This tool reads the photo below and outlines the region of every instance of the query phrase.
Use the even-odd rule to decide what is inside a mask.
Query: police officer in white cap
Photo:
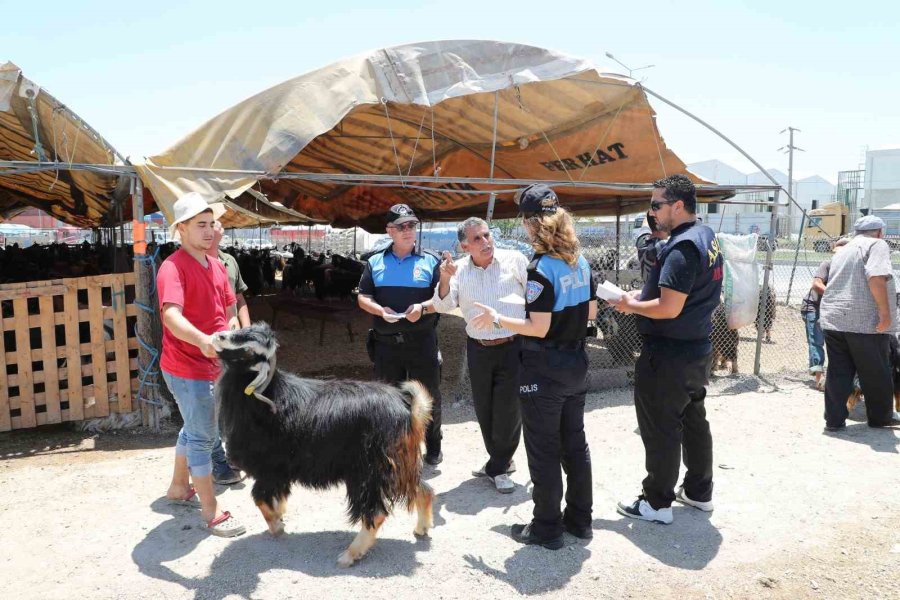
[[[370,331],[367,345],[377,378],[390,383],[395,383],[409,379],[418,381],[426,387],[432,397],[431,421],[426,432],[426,445],[425,462],[433,466],[442,462],[441,405],[440,385],[441,363],[436,329],[438,318],[431,299],[440,279],[440,257],[432,251],[417,248],[416,234],[420,221],[407,204],[395,204],[386,215],[386,231],[391,238],[391,245],[368,258],[359,286],[358,304],[361,309],[373,315],[373,327]]]
[[[893,386],[890,353],[890,336],[898,333],[897,300],[889,245],[883,240],[885,224],[882,219],[869,215],[859,218],[854,225],[856,236],[845,246],[837,252],[832,260],[828,281],[820,306],[820,323],[824,332],[829,367],[825,387],[825,431],[834,432],[845,429],[848,412],[846,401],[852,390],[854,376],[858,375],[866,401],[867,420],[870,427],[897,427],[900,423],[892,414]]]

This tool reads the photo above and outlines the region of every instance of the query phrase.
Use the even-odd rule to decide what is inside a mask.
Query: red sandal
[[[174,505],[193,507],[199,508],[201,505],[199,497],[195,488],[191,487],[185,497],[179,499],[167,498],[169,504]]]

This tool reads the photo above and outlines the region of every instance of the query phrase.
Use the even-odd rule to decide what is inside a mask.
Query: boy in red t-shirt
[[[163,323],[163,348],[160,364],[164,378],[176,401],[185,423],[177,438],[174,475],[166,496],[175,503],[200,506],[202,517],[209,532],[226,538],[243,534],[246,530],[230,513],[219,508],[214,494],[211,453],[218,434],[213,386],[220,369],[211,341],[212,333],[238,327],[235,296],[230,287],[225,267],[220,261],[208,258],[206,253],[214,241],[214,222],[226,211],[221,203],[209,204],[197,193],[188,193],[174,204],[174,220],[169,233],[176,241],[181,240],[181,248],[164,261],[158,272],[157,285]]]

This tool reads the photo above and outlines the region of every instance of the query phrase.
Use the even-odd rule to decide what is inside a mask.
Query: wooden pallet
[[[30,428],[41,425],[106,416],[112,413],[133,411],[132,400],[137,390],[137,358],[138,346],[133,325],[137,312],[134,300],[135,273],[125,273],[0,285],[0,305],[2,309],[2,335],[0,339],[0,431]]]

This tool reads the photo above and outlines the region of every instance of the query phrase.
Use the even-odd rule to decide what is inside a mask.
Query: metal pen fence
[[[831,258],[830,248],[814,241],[775,238],[769,254],[768,237],[759,237],[756,257],[759,267],[759,296],[758,323],[735,330],[728,329],[720,312],[715,316],[712,342],[720,358],[713,366],[713,376],[757,373],[763,376],[785,377],[810,382],[805,326],[801,309],[820,264]],[[588,260],[598,281],[609,280],[625,290],[641,289],[642,281],[635,242],[637,233],[633,218],[623,216],[618,222],[592,219],[577,219],[576,226],[583,253]],[[596,337],[588,339],[591,389],[600,389],[630,385],[633,381],[634,364],[640,351],[641,343],[633,315],[623,315],[601,300],[598,313]],[[297,242],[315,252],[331,251],[346,255],[370,249],[357,240],[355,229],[322,231],[320,236],[309,234],[317,232],[303,227],[305,237]],[[531,246],[519,220],[496,220],[492,224],[498,233],[497,245],[531,254]],[[282,240],[265,229],[254,229],[227,231],[241,241],[266,241],[279,245]],[[900,268],[900,252],[893,253],[896,277]]]
[[[776,238],[769,253],[768,236],[758,237],[756,258],[759,278],[759,300],[756,323],[734,330],[728,328],[722,306],[714,316],[712,342],[717,359],[712,366],[712,375],[717,378],[734,374],[752,374],[810,382],[806,333],[801,309],[820,264],[833,256],[828,248],[808,242]],[[587,339],[590,362],[590,385],[593,390],[632,384],[634,367],[641,345],[634,316],[619,313],[601,299],[598,313],[596,337]],[[629,220],[622,218],[616,234],[616,224],[581,220],[576,223],[583,254],[587,258],[597,281],[609,280],[625,290],[639,289],[643,286],[635,241],[636,233]],[[503,245],[523,248],[529,245],[526,235],[518,223],[493,222],[502,231]],[[900,269],[900,253],[895,253],[895,264]],[[755,362],[759,352],[758,368]]]

